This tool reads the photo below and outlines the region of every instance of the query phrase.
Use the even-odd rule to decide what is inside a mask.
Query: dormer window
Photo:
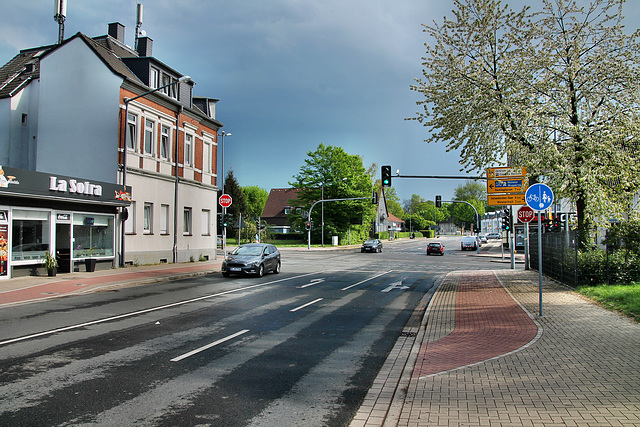
[[[285,215],[289,215],[291,212],[291,207],[285,207],[284,210]]]
[[[160,71],[157,69],[152,67],[151,69],[149,85],[152,89],[156,89],[159,87],[160,77]]]

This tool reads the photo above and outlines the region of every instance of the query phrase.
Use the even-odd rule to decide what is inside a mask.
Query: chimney
[[[117,22],[114,23],[112,23],[108,24],[108,35],[112,37],[122,44],[124,44],[125,32],[125,26]]]
[[[139,58],[140,57],[151,57],[152,55],[153,40],[151,38],[144,36],[146,37],[140,37],[138,40],[137,50]]]

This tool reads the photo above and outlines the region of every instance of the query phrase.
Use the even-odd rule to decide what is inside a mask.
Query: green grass
[[[633,318],[637,321],[640,321],[640,283],[632,283],[628,285],[610,285],[588,286],[582,286],[576,289],[577,292],[599,303],[605,307],[619,312]]]

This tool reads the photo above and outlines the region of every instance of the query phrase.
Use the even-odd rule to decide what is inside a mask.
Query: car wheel
[[[257,274],[256,272],[257,277],[262,277],[264,274],[264,264],[260,264],[259,269],[258,267]]]
[[[229,277],[230,275],[228,272],[224,272],[222,273],[223,277]]]
[[[281,263],[279,262],[277,262],[275,269],[273,271],[274,274],[279,274],[281,270]]]

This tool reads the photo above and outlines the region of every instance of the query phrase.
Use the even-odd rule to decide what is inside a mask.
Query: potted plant
[[[46,268],[48,275],[48,276],[52,277],[56,276],[58,265],[57,259],[48,251],[45,254],[45,259],[43,263],[44,268]]]
[[[87,272],[94,272],[97,260],[94,258],[92,258],[93,253],[95,248],[92,248],[94,247],[88,249],[89,258],[85,258],[85,267]]]

